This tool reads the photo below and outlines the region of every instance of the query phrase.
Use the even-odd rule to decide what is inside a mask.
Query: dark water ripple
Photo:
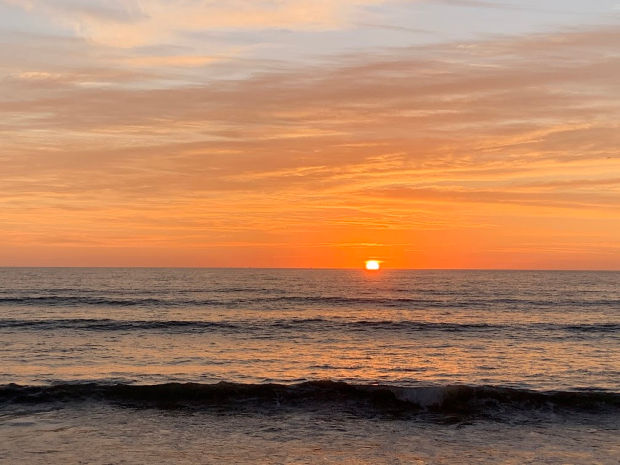
[[[521,306],[544,307],[568,306],[595,307],[601,306],[620,307],[620,300],[610,299],[579,300],[569,299],[555,299],[553,301],[538,299],[496,298],[464,298],[457,296],[441,299],[419,298],[352,297],[336,296],[305,296],[289,295],[268,297],[250,296],[235,299],[201,298],[186,299],[180,298],[121,297],[89,296],[86,292],[79,295],[47,295],[9,296],[0,297],[0,305],[22,305],[26,306],[41,305],[56,307],[69,306],[103,306],[126,307],[140,306],[153,307],[218,306],[258,306],[266,304],[301,305],[321,305],[342,307],[351,306],[408,307],[429,307],[480,308],[516,305]],[[212,292],[213,296],[218,292]]]
[[[426,322],[406,320],[395,321],[389,320],[333,320],[320,318],[296,319],[284,319],[240,321],[202,321],[180,320],[128,320],[75,318],[77,319],[0,319],[0,329],[20,328],[38,330],[74,329],[79,330],[104,331],[150,330],[191,331],[230,330],[244,331],[255,330],[322,330],[363,331],[367,330],[406,331],[444,331],[449,332],[531,330],[562,331],[577,333],[615,333],[620,331],[620,324],[610,323],[570,324],[538,323],[518,324],[457,323],[447,322]]]

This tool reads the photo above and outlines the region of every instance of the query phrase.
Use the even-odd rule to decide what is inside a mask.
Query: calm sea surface
[[[407,271],[208,269],[4,269],[0,269],[0,460],[4,463],[461,463],[620,463],[620,272],[484,271]]]

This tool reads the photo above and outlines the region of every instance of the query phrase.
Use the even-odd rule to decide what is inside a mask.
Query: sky
[[[0,266],[362,267],[365,259],[376,259],[389,268],[620,269],[620,0],[144,0],[0,0]]]

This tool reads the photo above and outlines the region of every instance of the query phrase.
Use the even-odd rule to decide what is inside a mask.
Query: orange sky
[[[60,2],[1,0],[0,17],[12,19],[0,24],[2,86],[0,101],[0,266],[134,266],[361,267],[366,258],[382,259],[384,268],[483,268],[620,269],[620,16],[605,10],[609,2],[580,3],[594,12],[587,22],[577,15],[544,22],[536,10],[522,13],[529,27],[510,25],[514,12],[498,9],[504,2],[475,2],[480,6],[458,6],[459,2],[387,1],[297,2],[238,2],[237,8],[214,7],[211,2],[152,2],[148,12],[129,2],[96,10],[97,2]],[[476,19],[490,13],[505,20],[505,31],[468,29],[425,19],[461,11]]]

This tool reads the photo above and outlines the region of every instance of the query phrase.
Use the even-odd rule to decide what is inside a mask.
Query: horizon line
[[[219,269],[224,270],[348,270],[354,270],[369,271],[361,267],[266,267],[216,266],[212,267],[208,266],[95,266],[47,266],[25,265],[0,265],[0,269],[31,269],[35,268],[44,269],[210,269],[215,270]],[[593,268],[585,268],[581,269],[575,268],[398,268],[386,267],[379,270],[370,271],[373,273],[384,271],[551,271],[558,272],[562,271],[569,272],[573,271],[582,272],[620,272],[620,269],[612,268],[597,269]]]

